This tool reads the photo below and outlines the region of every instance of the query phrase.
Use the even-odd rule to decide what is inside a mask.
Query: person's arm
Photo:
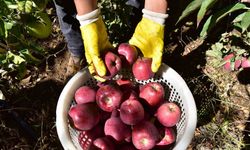
[[[77,14],[76,18],[77,18],[80,24],[80,28],[83,41],[84,45],[85,57],[87,61],[90,74],[92,74],[97,80],[104,81],[102,77],[106,75],[106,68],[104,62],[101,57],[101,54],[105,52],[105,51],[109,49],[113,49],[113,47],[109,41],[105,25],[100,14],[100,9],[98,9],[97,4],[97,0],[74,0],[75,6],[76,6]]]
[[[167,14],[167,10],[168,4],[166,0],[145,0],[145,3],[143,11],[142,9],[143,15],[142,20],[139,22],[132,37],[129,41],[130,44],[135,46],[138,47],[143,54],[143,56],[148,58],[152,58],[152,63],[151,68],[153,72],[157,72],[160,66],[161,66],[162,60],[164,41],[163,42],[164,36],[164,25],[165,21],[168,16]]]
[[[145,0],[145,4],[144,7],[145,9],[153,12],[165,14],[167,10],[168,6],[167,0]]]
[[[89,13],[96,9],[97,9],[97,0],[74,0],[74,1],[76,8],[78,17],[79,16]]]

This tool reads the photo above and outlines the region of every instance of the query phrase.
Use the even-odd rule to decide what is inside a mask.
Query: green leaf
[[[4,22],[5,29],[8,30],[12,29],[12,28],[14,24],[13,22]]]
[[[243,9],[247,9],[247,6],[245,4],[239,3],[235,3],[237,4],[233,4],[229,6],[228,6],[225,8],[210,16],[207,20],[203,26],[202,30],[200,34],[201,37],[204,38],[206,37],[208,33],[216,24],[217,23],[224,17],[230,13],[231,13],[238,10]]]
[[[223,49],[223,44],[218,42],[214,44],[211,46],[211,49],[213,50],[210,50],[206,51],[206,55],[212,57],[214,57],[220,59],[222,58],[222,54],[221,50]]]
[[[26,60],[21,57],[15,54],[10,51],[9,50],[6,56],[7,59],[11,61],[15,64],[17,64],[17,65],[22,63],[25,62],[25,61]]]
[[[24,12],[25,8],[24,9],[25,3],[25,1],[18,1],[17,4],[18,7],[17,8],[20,12]]]
[[[24,58],[26,58],[24,59],[30,63],[32,63],[36,64],[40,63],[40,60],[33,56],[28,49],[25,49],[20,51],[20,56],[22,56]]]
[[[246,51],[245,49],[238,49],[237,51],[236,49],[236,54],[239,56],[247,52]]]
[[[0,12],[0,18],[3,16],[5,16],[9,14],[10,12],[10,11],[7,5],[4,1],[1,0],[0,3],[0,9],[1,7]]]
[[[49,0],[33,0],[33,1],[35,4],[36,5],[36,9],[40,10],[44,10],[46,8],[48,1]]]
[[[217,57],[217,53],[215,51],[211,50],[207,50],[206,52],[206,56],[215,57]]]
[[[217,68],[222,66],[225,65],[226,62],[224,61],[222,61],[218,59],[217,59],[213,61],[213,66]]]
[[[18,7],[19,6],[15,4],[12,4],[8,5],[8,8],[11,9],[17,9]]]
[[[204,17],[206,12],[218,1],[216,0],[204,0],[202,3],[197,15],[197,27],[198,27],[200,22],[203,18]]]
[[[234,26],[240,28],[242,31],[242,27],[241,22],[243,18],[246,13],[247,12],[244,12],[240,14],[232,21]]]
[[[176,23],[177,24],[178,23],[183,19],[189,15],[196,10],[201,6],[203,0],[194,0],[190,3],[189,4],[184,10]]]
[[[223,44],[218,42],[216,43],[214,45],[213,44],[211,48],[213,49],[211,50],[220,51],[223,49]]]
[[[24,78],[27,73],[27,69],[25,63],[23,63],[17,66],[18,75],[17,73],[17,79],[21,80],[22,79]]]
[[[250,11],[249,11],[247,12],[246,12],[242,19],[241,24],[242,29],[242,33],[246,31],[250,24]]]
[[[10,33],[7,31],[11,30],[14,24],[13,22],[4,22],[5,36],[6,39],[8,37],[8,33]]]
[[[208,50],[207,52],[206,50],[206,55],[211,57],[220,58],[218,59],[222,58],[222,53],[220,51]]]
[[[32,11],[33,6],[33,2],[30,0],[25,0],[23,1],[18,1],[17,6],[18,4],[18,10],[25,13],[31,13]]]
[[[244,12],[240,14],[233,20],[233,23],[237,23],[242,21],[242,19],[246,13],[247,12]]]
[[[234,26],[239,28],[242,29],[241,23],[237,22],[233,24],[235,25]]]
[[[250,32],[247,32],[247,37],[250,38]]]
[[[31,49],[37,53],[42,54],[40,55],[45,55],[47,52],[43,47],[32,41],[28,43],[28,45]]]
[[[5,28],[3,20],[0,19],[0,37],[5,37]]]
[[[226,61],[223,60],[219,62],[221,63],[218,64],[218,67],[220,67],[226,64]]]

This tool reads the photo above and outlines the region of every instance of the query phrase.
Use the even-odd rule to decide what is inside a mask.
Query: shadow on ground
[[[167,64],[175,70],[183,77],[191,91],[194,97],[197,109],[197,117],[198,121],[197,126],[201,126],[210,122],[211,120],[215,115],[218,110],[220,105],[218,101],[214,100],[219,97],[216,94],[216,86],[212,83],[208,77],[204,75],[202,69],[206,64],[205,55],[205,51],[207,47],[202,46],[185,56],[182,56],[181,53],[182,53],[184,48],[180,45],[174,50],[174,52],[173,53],[169,55],[163,56],[163,62]]]
[[[5,138],[0,140],[0,149],[6,150],[14,147],[10,147],[15,145],[15,148],[20,149],[62,149],[61,144],[57,136],[55,123],[56,117],[56,109],[57,101],[62,90],[64,85],[62,83],[52,80],[46,80],[39,83],[35,86],[30,88],[21,90],[17,93],[12,95],[6,96],[8,97],[7,101],[11,102],[10,109],[3,109],[0,115],[1,122],[0,131],[0,136]],[[16,113],[20,118],[16,120],[10,112]],[[25,122],[28,126],[24,125]],[[34,134],[31,133],[33,130]]]
[[[245,85],[250,84],[250,68],[246,68],[248,69],[245,69],[240,72],[239,73],[237,76],[238,80],[240,83]]]
[[[249,118],[248,118],[244,132],[244,143],[249,144],[247,145],[246,146],[243,150],[249,150],[250,148],[250,115]]]

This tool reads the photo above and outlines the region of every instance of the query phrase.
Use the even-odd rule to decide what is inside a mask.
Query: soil
[[[166,46],[167,51],[163,56],[163,62],[177,71],[184,79],[190,88],[194,96],[198,112],[198,122],[195,134],[189,149],[214,149],[218,148],[227,149],[243,149],[242,145],[232,140],[235,139],[246,144],[250,141],[249,131],[250,129],[249,113],[250,107],[249,98],[250,100],[249,69],[242,72],[233,73],[223,72],[221,68],[216,69],[208,65],[209,60],[205,56],[206,45],[201,47],[197,46],[195,51],[190,51],[183,56],[183,52],[188,48],[186,45],[192,47],[196,40],[190,40],[187,38],[181,39],[180,32],[184,31],[179,31],[172,34],[175,39],[167,39]],[[56,18],[53,18],[53,33],[48,39],[41,41],[36,41],[47,48],[49,52],[42,64],[34,68],[29,68],[27,75],[22,81],[13,83],[12,81],[8,80],[1,81],[1,89],[6,97],[6,101],[10,107],[3,107],[1,103],[0,110],[0,150],[23,149],[27,150],[32,149],[63,149],[57,135],[55,126],[57,101],[63,88],[71,76],[66,75],[66,71],[69,55],[64,38],[60,32]],[[230,134],[230,139],[225,135]]]
[[[57,135],[55,123],[56,117],[55,113],[58,99],[61,92],[70,77],[66,76],[66,70],[69,57],[69,53],[63,40],[57,46],[56,54],[49,56],[47,60],[39,68],[39,69],[31,73],[18,84],[18,90],[8,91],[7,88],[2,89],[11,108],[1,110],[0,119],[1,117],[0,131],[1,137],[5,137],[0,139],[0,150],[19,149],[63,149]],[[204,58],[198,57],[205,54],[201,51],[195,51],[184,57],[182,56],[174,50],[173,53],[165,54],[163,57],[163,62],[175,69],[186,81],[195,98],[198,112],[198,122],[196,131],[192,142],[189,147],[189,149],[212,149],[223,143],[215,143],[214,140],[219,139],[224,135],[217,134],[212,140],[213,135],[218,128],[217,124],[223,123],[224,118],[230,114],[226,111],[221,102],[213,100],[221,98],[217,94],[218,88],[221,88],[223,94],[223,87],[226,83],[222,84],[222,82],[233,82],[221,77],[217,79],[211,80],[211,74],[214,75],[221,71],[216,70],[213,68],[206,66]],[[249,84],[243,84],[239,82],[235,75],[234,81],[235,83],[230,92],[236,93],[237,99],[232,95],[226,95],[231,98],[231,102],[244,107],[231,107],[230,110],[234,112],[234,122],[238,121],[231,129],[238,130],[231,133],[241,135],[242,141],[248,142],[249,138],[249,132],[242,132],[250,129],[249,122],[245,121],[249,119],[249,92]],[[27,123],[29,127],[24,127],[20,125],[20,120],[15,120],[12,113],[16,113],[21,119]],[[216,85],[215,81],[220,82],[222,86]],[[227,74],[227,75],[231,80],[232,74]],[[229,148],[237,149],[236,146]],[[29,130],[34,131],[33,135]],[[211,129],[213,125],[215,129]]]
[[[56,107],[59,96],[64,86],[73,74],[69,75],[66,74],[68,61],[70,55],[67,49],[67,46],[58,25],[57,19],[54,14],[52,14],[53,26],[53,31],[49,38],[42,40],[37,40],[36,42],[44,47],[48,52],[42,63],[35,67],[28,67],[27,75],[20,81],[4,79],[1,79],[1,90],[6,98],[6,101],[1,101],[0,106],[0,146],[0,150],[21,149],[63,149],[57,135],[55,123],[56,117]],[[4,107],[7,103],[8,107]]]
[[[49,65],[49,70],[44,68],[40,70],[24,79],[20,82],[19,89],[11,92],[10,93],[6,91],[8,89],[2,89],[5,94],[6,100],[9,104],[10,108],[3,109],[0,114],[1,122],[0,129],[1,137],[6,137],[0,139],[0,150],[19,149],[62,149],[61,144],[57,136],[55,122],[55,116],[57,101],[62,90],[68,79],[65,75],[67,63],[69,57],[69,53],[65,50],[49,60],[49,61],[53,61],[53,65]],[[29,127],[24,126],[20,125],[20,120],[15,120],[11,113],[16,113],[21,119],[27,123]],[[33,130],[35,135],[31,134],[29,130]]]

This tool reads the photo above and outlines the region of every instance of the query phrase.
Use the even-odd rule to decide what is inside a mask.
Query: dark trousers
[[[65,38],[69,50],[73,56],[83,57],[84,52],[84,48],[80,30],[80,26],[79,22],[76,18],[76,9],[74,5],[74,1],[72,0],[62,0],[62,3],[61,1],[53,0],[55,5],[57,15],[59,22],[60,28]]]

